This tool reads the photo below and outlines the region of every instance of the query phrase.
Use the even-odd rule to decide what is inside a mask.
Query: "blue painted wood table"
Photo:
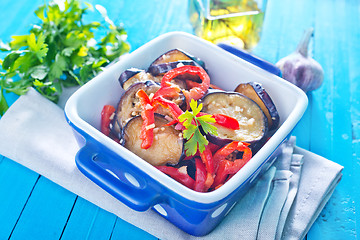
[[[329,239],[356,239],[360,231],[360,192],[358,188],[360,184],[360,40],[360,2],[356,0],[268,0],[262,38],[254,53],[264,59],[274,63],[294,50],[304,30],[311,26],[315,29],[313,48],[313,56],[325,69],[325,79],[320,89],[308,94],[309,106],[303,118],[294,131],[299,146],[312,151],[344,166],[343,178],[333,195],[306,236],[308,240]],[[7,158],[0,156],[0,239],[154,239],[154,237],[105,211]],[[119,0],[100,3],[107,8],[109,16],[118,23],[122,21],[128,33],[128,38],[133,50],[162,33],[177,30],[193,33],[187,14],[187,0],[156,0],[146,1]],[[33,13],[39,4],[43,4],[43,0],[24,1],[1,0],[0,29],[0,37],[4,42],[9,41],[11,35],[27,34],[30,26],[36,19]],[[12,95],[6,95],[9,102],[17,99]],[[92,12],[88,17],[96,19],[100,16]],[[101,2],[98,0],[91,0],[92,5]]]

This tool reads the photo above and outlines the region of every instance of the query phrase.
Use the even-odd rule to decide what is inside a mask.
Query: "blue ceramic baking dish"
[[[264,70],[234,55],[215,45],[189,34],[180,32],[171,32],[158,37],[139,48],[105,70],[73,94],[65,105],[65,114],[69,123],[73,128],[81,148],[77,154],[75,161],[81,172],[126,205],[137,211],[144,211],[152,208],[165,218],[184,231],[195,236],[205,235],[215,228],[247,191],[251,185],[275,160],[282,142],[286,140],[295,126],[302,116],[307,106],[307,97],[300,89],[275,75]],[[123,91],[118,81],[119,75],[126,69],[133,67],[146,69],[152,61],[162,54],[174,48],[178,48],[202,59],[206,64],[212,82],[226,90],[233,90],[239,83],[252,81],[261,83],[270,95],[278,110],[280,117],[280,126],[274,134],[243,168],[221,187],[214,191],[206,193],[196,192],[182,185],[155,168],[99,131],[101,111],[104,105],[109,104],[116,105]]]

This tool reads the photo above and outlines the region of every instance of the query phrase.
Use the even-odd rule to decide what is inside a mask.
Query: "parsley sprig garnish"
[[[197,101],[192,99],[190,103],[191,112],[187,111],[180,115],[178,119],[183,125],[186,129],[183,132],[183,137],[187,140],[185,143],[185,150],[187,156],[191,156],[195,155],[198,150],[202,153],[205,149],[205,146],[209,143],[204,135],[210,133],[217,136],[217,128],[210,123],[215,123],[215,119],[211,115],[207,114],[199,116],[198,115],[202,109],[203,106],[201,102],[198,106]]]
[[[95,6],[102,16],[103,22],[94,21],[86,23],[82,20],[87,11],[95,9],[91,4],[85,3],[87,7],[82,7],[79,0],[67,0],[62,3],[53,2],[40,6],[35,12],[39,22],[31,28],[28,35],[13,36],[9,43],[0,42],[0,51],[7,53],[3,60],[0,59],[0,115],[4,113],[8,107],[4,97],[4,92],[12,92],[18,95],[25,94],[29,87],[34,87],[44,96],[53,102],[57,102],[62,91],[63,87],[82,85],[92,78],[109,63],[128,51],[130,47],[126,40],[127,34],[122,26],[114,24],[108,17],[105,9],[100,5]]]

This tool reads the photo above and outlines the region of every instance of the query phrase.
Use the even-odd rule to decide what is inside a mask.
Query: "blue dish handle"
[[[139,169],[127,161],[125,160],[120,160],[118,155],[115,156],[115,153],[106,152],[102,149],[96,148],[96,144],[91,144],[87,142],[85,146],[80,149],[77,154],[75,159],[77,166],[82,173],[113,196],[129,207],[137,211],[145,211],[160,202],[160,198],[159,189],[154,189],[152,186],[151,181],[146,181],[143,179],[138,179],[134,178],[135,172],[139,173]],[[136,179],[135,185],[124,176],[125,172],[131,175],[132,179]],[[121,172],[116,170],[121,169]],[[140,183],[136,180],[141,180]]]
[[[238,57],[242,58],[242,59],[251,63],[271,73],[281,77],[281,70],[273,64],[262,59],[245,51],[230,45],[222,43],[219,43],[218,46],[223,49],[237,56]]]

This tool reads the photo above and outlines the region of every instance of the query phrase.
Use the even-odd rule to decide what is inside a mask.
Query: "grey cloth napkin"
[[[283,152],[276,162],[257,182],[254,186],[236,205],[228,215],[216,229],[202,239],[303,239],[314,221],[328,200],[342,176],[342,166],[303,149],[295,147],[295,138],[291,137],[289,141],[282,145]],[[35,90],[31,89],[28,93],[17,100],[0,120],[0,154],[19,163],[58,184],[81,197],[110,212],[138,227],[161,239],[199,239],[182,231],[151,210],[144,212],[135,212],[114,198],[80,173],[75,164],[75,154],[79,149],[72,132],[65,119],[61,108],[42,97]]]

